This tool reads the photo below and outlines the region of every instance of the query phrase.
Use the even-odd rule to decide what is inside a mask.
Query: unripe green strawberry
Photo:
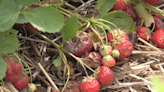
[[[112,47],[108,45],[102,45],[99,50],[99,52],[102,56],[111,55],[112,51]]]
[[[112,51],[112,55],[114,58],[119,57],[120,53],[117,49],[115,49]]]
[[[32,83],[30,83],[28,84],[29,90],[30,92],[34,92],[36,90],[36,86]]]
[[[110,67],[114,66],[116,61],[115,60],[111,55],[107,55],[103,57],[102,61],[102,65],[109,67]]]

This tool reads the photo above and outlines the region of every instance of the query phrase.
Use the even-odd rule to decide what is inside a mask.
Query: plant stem
[[[35,30],[32,29],[27,26],[25,27],[34,33],[41,37],[45,40],[52,44],[53,45],[59,50],[60,46],[45,36],[41,34],[40,33],[35,31]]]
[[[20,58],[19,57],[14,51],[14,55],[20,60],[18,61],[22,61],[28,68],[30,73],[30,81],[32,84],[32,74],[31,69],[27,63],[23,60]],[[22,65],[23,69],[24,69],[24,67]],[[25,70],[23,70],[23,71],[24,71]]]
[[[90,27],[98,37],[100,40],[102,44],[103,46],[104,44],[102,39],[96,30],[91,26]]]
[[[77,14],[76,15],[81,21],[82,21],[86,23],[88,22],[88,19],[81,16]],[[60,8],[60,10],[65,12],[71,15],[75,15],[74,13],[70,12],[70,11],[65,9],[61,7],[58,7],[59,10]]]

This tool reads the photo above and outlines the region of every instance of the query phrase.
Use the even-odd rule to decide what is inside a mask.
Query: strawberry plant
[[[159,9],[152,5],[157,3],[161,0],[99,0],[95,1],[89,0],[82,1],[84,0],[72,0],[68,1],[59,0],[55,0],[55,3],[50,0],[48,2],[40,0],[1,0],[0,7],[0,22],[0,66],[0,79],[3,80],[3,79],[12,82],[16,89],[21,90],[28,85],[29,81],[31,85],[33,81],[32,73],[40,79],[46,78],[44,82],[48,80],[51,83],[53,90],[64,92],[65,91],[70,91],[69,86],[74,90],[82,92],[98,92],[100,89],[100,84],[102,87],[107,86],[111,83],[113,78],[113,74],[108,67],[107,70],[101,68],[106,66],[111,67],[115,65],[115,59],[118,60],[123,60],[127,57],[131,55],[133,50],[137,46],[144,47],[137,44],[133,47],[133,43],[130,42],[129,39],[131,40],[130,34],[135,33],[137,27],[142,26],[156,30],[151,37],[153,44],[146,42],[145,43],[154,48],[159,51],[161,51],[154,46],[156,46],[163,49],[163,45],[162,41],[163,37],[163,29],[162,25],[163,25],[162,17],[157,18],[155,15],[153,19],[152,11],[154,14],[159,14],[163,16],[164,14],[163,10]],[[90,71],[90,75],[96,72],[96,68],[100,69],[100,73],[109,75],[105,80],[106,75],[103,76],[99,75],[98,80],[96,78],[87,76]],[[18,59],[19,63],[14,64],[5,60],[8,60],[2,56],[8,56],[12,55]],[[40,67],[42,71],[37,72],[31,72],[31,68],[36,69],[37,63],[39,67],[40,62],[42,64],[46,71],[45,71]],[[86,7],[92,5],[93,5],[95,14],[90,16],[88,12]],[[81,83],[79,88],[75,83],[69,82],[69,80],[73,80],[75,79],[79,79]],[[82,2],[83,6],[74,8],[77,4],[71,2]],[[23,75],[26,71],[24,70],[29,70],[30,80],[28,77]],[[85,76],[86,74],[86,78],[82,81],[80,79],[82,78],[75,78],[78,76]],[[60,82],[56,82],[57,86],[52,82],[59,78]],[[43,71],[46,77],[39,77]],[[148,41],[147,36],[145,37],[139,36],[147,41]],[[75,6],[68,7],[71,3]],[[48,50],[52,51],[54,53],[48,53]],[[50,71],[54,74],[53,75],[45,72],[51,72]],[[50,65],[52,60],[54,66]],[[30,90],[34,91],[35,87],[30,89]],[[29,56],[30,56],[36,59],[30,59]],[[126,78],[120,77],[118,80]],[[136,69],[134,66],[130,69]],[[28,36],[25,31],[29,32]],[[120,71],[125,69],[119,68]],[[78,70],[82,70],[81,74]],[[128,76],[126,73],[126,77],[130,76],[130,73]],[[120,83],[119,87],[123,87]],[[92,30],[88,32],[87,29]],[[27,49],[29,49],[25,51],[21,50]],[[23,46],[27,46],[24,49]],[[28,60],[30,62],[27,65]],[[54,69],[50,69],[51,66]],[[37,43],[42,43],[41,45]],[[33,54],[35,52],[38,54]],[[118,66],[113,68],[118,68]],[[78,72],[79,74],[74,74]],[[23,82],[22,86],[20,84]],[[58,87],[61,89],[59,91]],[[142,34],[146,32],[144,31]],[[107,78],[111,76],[111,78]],[[121,63],[116,64],[117,65]]]

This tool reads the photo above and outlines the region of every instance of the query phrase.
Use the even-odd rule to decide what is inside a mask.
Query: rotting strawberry
[[[144,1],[150,4],[156,4],[161,0],[146,0]]]
[[[116,57],[116,60],[122,60],[128,56],[130,56],[133,50],[133,45],[130,41],[126,40],[125,40],[121,41],[121,42],[116,44],[116,48],[119,52],[120,53],[119,57]],[[113,48],[114,48],[114,47],[113,46]]]
[[[162,48],[163,50],[164,46],[164,29],[158,29],[160,30],[156,30],[153,34],[152,37],[152,41],[158,48]]]
[[[15,58],[11,57],[10,57],[6,59],[5,60],[7,64],[7,68],[6,75],[4,78],[6,80],[7,80],[12,83],[18,80],[19,80],[20,76],[22,72],[22,68],[20,62],[15,60]]]
[[[38,32],[42,32],[41,31],[34,27],[32,27],[34,26],[29,23],[26,23],[25,25],[34,30]],[[33,32],[28,29],[25,30],[30,34],[33,34]]]
[[[149,28],[144,27],[140,27],[139,29],[138,27],[137,34],[140,38],[141,38],[146,41],[149,41],[151,34],[149,33],[151,33],[149,29]]]
[[[124,10],[126,14],[128,14],[133,20],[134,22],[136,19],[137,15],[135,9],[133,8],[134,7],[129,4],[126,4],[125,10]]]
[[[73,38],[67,41],[66,42],[64,46],[64,49],[68,51],[76,56],[81,56],[85,54],[87,52],[91,51],[93,47],[93,44],[91,39],[86,32],[78,31],[76,36]]]
[[[84,58],[91,58],[91,59],[99,61],[101,64],[102,58],[102,56],[97,52],[93,51],[88,53],[87,53],[82,56]]]
[[[87,78],[83,79],[80,85],[80,92],[99,92],[100,87],[100,83],[99,82],[96,78],[92,77],[85,77]]]
[[[156,17],[154,17],[154,18],[155,26],[154,24],[153,22],[151,26],[152,26],[152,29],[154,25],[155,27],[154,26],[154,30],[163,29],[164,29],[164,24],[161,19],[160,19]]]
[[[114,66],[116,62],[114,58],[110,55],[105,55],[107,56],[103,56],[102,63],[102,65],[109,67],[110,67]]]
[[[112,47],[109,45],[102,45],[99,50],[99,52],[102,56],[111,55],[112,51]]]
[[[69,81],[68,85],[67,86],[64,91],[65,92],[80,92],[79,85],[77,82],[73,81]]]
[[[13,27],[14,29],[19,30],[23,29],[22,25],[23,27],[23,24],[15,23]]]
[[[25,88],[28,84],[29,83],[29,79],[27,74],[22,74],[24,75],[19,77],[21,78],[15,82],[12,83],[16,89],[20,91],[21,90]]]
[[[111,10],[111,11],[116,10],[123,10],[121,11],[125,10],[126,2],[125,4],[124,0],[116,0],[116,2]]]
[[[98,74],[94,74],[98,79],[98,80],[100,83],[101,87],[104,87],[110,85],[113,79],[113,73],[109,67],[105,66],[103,66],[99,67],[96,71],[98,72]]]

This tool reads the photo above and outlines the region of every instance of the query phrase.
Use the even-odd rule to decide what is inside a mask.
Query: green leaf
[[[144,20],[144,21],[146,27],[150,27],[153,22],[154,24],[154,19],[152,15],[149,13],[148,12],[144,7],[142,4],[138,4],[134,7],[139,17],[143,20]]]
[[[99,12],[99,17],[101,17],[111,10],[113,6],[116,2],[116,0],[109,0],[111,1],[107,0],[98,0],[97,9]]]
[[[0,57],[0,80],[2,80],[6,75],[7,67],[6,69],[7,65],[5,61],[4,61],[2,57]]]
[[[24,16],[23,14],[19,14],[19,16],[16,22],[17,23],[21,24],[25,23],[29,23],[28,22]]]
[[[1,20],[0,25],[0,32],[5,31],[9,29],[14,25],[17,20],[20,10],[26,6],[30,5],[36,1],[37,0],[1,0],[0,3],[0,12],[1,10],[0,15],[0,22]]]
[[[79,29],[78,20],[76,16],[72,16],[68,18],[65,20],[65,25],[61,31],[62,36],[64,40],[64,42],[74,37],[75,36],[77,31],[79,31]]]
[[[14,0],[17,4],[18,5],[20,6],[18,7],[24,8],[22,7],[29,6],[35,2],[37,1],[35,0]]]
[[[36,8],[26,11],[23,12],[23,14],[27,21],[29,21],[29,23],[30,23],[36,28],[44,32],[54,33],[55,32],[59,32],[62,28],[64,25],[64,18],[62,17],[65,17],[61,14],[59,13],[61,12],[56,9],[52,7],[48,6],[46,7],[40,7]]]
[[[0,53],[5,54],[7,54],[13,52],[17,49],[18,49],[19,45],[20,45],[18,39],[16,38],[17,30],[11,29],[9,30],[8,30],[5,32],[0,32]]]
[[[54,65],[55,63],[55,66],[59,66],[63,63],[62,62],[61,58],[56,58],[53,62]]]
[[[134,23],[131,17],[129,17],[129,15],[120,10],[118,11],[113,11],[103,16],[102,18],[108,21],[113,23],[119,28],[121,28],[121,30],[125,30],[126,33],[130,33],[130,32],[134,31]],[[112,25],[108,24],[111,28],[112,29],[117,29]]]
[[[0,11],[0,22],[1,20],[0,25],[0,32],[5,31],[9,29],[13,26],[17,19],[19,14],[19,8],[16,2],[13,1],[15,0],[1,0],[0,9],[1,13]]]
[[[164,92],[164,83],[163,79],[157,78],[158,77],[154,77],[150,80],[153,82],[152,87],[156,90],[158,90],[158,92]]]

